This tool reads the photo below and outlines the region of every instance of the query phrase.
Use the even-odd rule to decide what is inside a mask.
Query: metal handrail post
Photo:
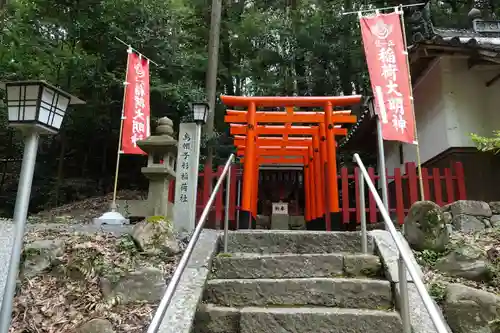
[[[239,229],[240,214],[241,204],[241,195],[242,183],[240,178],[237,183],[237,201],[236,220],[236,229]]]
[[[368,253],[367,227],[366,222],[366,215],[365,208],[366,210],[365,201],[365,184],[363,175],[361,175],[358,180],[359,190],[359,194],[360,216],[361,230],[362,238],[362,242],[361,244],[363,253]]]
[[[216,184],[202,213],[191,238],[177,266],[169,283],[162,299],[147,331],[147,333],[157,333],[167,308],[170,304],[181,277],[185,269],[200,235],[218,191],[234,159],[234,154],[231,155],[226,163],[222,173]]]
[[[398,249],[401,259],[413,280],[413,282],[425,306],[438,333],[449,333],[445,324],[439,313],[438,309],[429,294],[412,261],[403,244],[395,227],[390,218],[389,214],[376,190],[376,189],[365,167],[358,154],[354,154],[354,159],[357,163],[379,209],[387,229],[390,233]],[[401,316],[407,316],[409,319],[409,307],[403,308],[402,306],[401,311],[406,311],[406,313]],[[399,281],[406,281],[406,274],[404,274],[404,278]],[[400,283],[400,289],[404,288]]]
[[[398,259],[398,267],[399,283],[400,303],[400,307],[401,317],[403,325],[403,333],[412,333],[409,311],[410,312],[409,304],[408,289],[408,285],[406,271],[406,266],[403,258],[400,251]]]
[[[228,239],[229,217],[229,206],[230,196],[231,174],[231,167],[230,167],[227,174],[226,179],[226,187],[225,206],[225,210],[224,231],[224,253],[228,253]]]

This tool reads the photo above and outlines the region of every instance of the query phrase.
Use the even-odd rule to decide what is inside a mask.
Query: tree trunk
[[[226,89],[225,90],[227,95],[234,95],[235,91],[232,74],[233,70],[232,54],[230,46],[230,33],[229,26],[227,23],[229,20],[229,16],[228,12],[231,7],[231,2],[228,1],[223,8],[222,19],[222,27],[226,37],[221,39],[222,47],[222,57],[221,61],[226,69],[226,73],[225,82]]]
[[[339,70],[341,88],[344,95],[351,95],[353,90],[352,71],[353,66],[352,65],[351,52],[346,52],[346,49],[352,49],[350,44],[352,39],[352,34],[348,28],[346,32],[342,37],[344,49],[342,53],[342,59],[343,61],[342,66]],[[352,4],[351,0],[344,0],[344,9],[349,12],[352,8]],[[347,26],[351,25],[348,22]]]

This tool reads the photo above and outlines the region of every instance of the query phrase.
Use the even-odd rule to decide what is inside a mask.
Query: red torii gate
[[[304,166],[304,180],[306,196],[305,197],[305,219],[307,223],[312,223],[317,219],[323,219],[326,211],[325,196],[322,191],[324,187],[320,186],[323,182],[321,173],[315,173],[314,166],[315,166],[313,154],[312,141],[310,141],[308,145],[298,146],[298,142],[292,146],[286,146],[295,149],[283,150],[281,146],[277,147],[260,147],[257,149],[259,154],[258,165],[267,164],[271,161],[287,165],[288,164],[300,164]],[[244,147],[238,146],[238,150],[237,155],[244,156]],[[256,212],[253,205],[252,210],[252,214],[256,214]],[[252,203],[256,202],[257,198],[254,197]],[[330,229],[329,223],[327,223],[327,229]],[[264,157],[271,156],[271,159]]]
[[[308,147],[298,146],[287,146],[288,150],[283,150],[281,146],[277,147],[270,146],[268,147],[257,147],[257,153],[259,157],[256,162],[257,162],[257,167],[255,168],[255,172],[254,179],[256,180],[253,188],[252,189],[251,206],[250,213],[251,211],[251,216],[255,217],[257,213],[258,189],[259,166],[265,164],[269,162],[265,157],[281,157],[284,165],[290,165],[291,158],[295,158],[295,160],[302,160],[300,164],[304,164],[304,159],[309,159],[309,152]],[[245,146],[238,146],[237,155],[240,156],[244,156]],[[288,157],[288,161],[286,160]]]
[[[328,211],[325,212],[325,206],[318,200],[320,208],[315,210],[315,216],[322,212],[326,213],[331,217],[339,212],[335,142],[334,134],[345,134],[345,129],[336,128],[335,124],[356,122],[356,117],[351,115],[349,111],[333,111],[333,106],[349,106],[360,102],[362,96],[318,97],[259,97],[221,96],[222,102],[228,106],[247,107],[247,111],[228,110],[224,120],[229,123],[244,123],[239,126],[232,124],[231,129],[232,134],[246,134],[244,141],[244,151],[240,149],[239,153],[245,156],[243,171],[243,189],[240,216],[240,228],[248,228],[255,217],[256,193],[257,195],[255,176],[258,176],[259,162],[257,158],[257,149],[260,157],[269,150],[258,149],[257,136],[261,133],[266,132],[266,127],[272,132],[270,128],[276,126],[259,126],[258,123],[278,123],[287,124],[283,127],[290,129],[293,128],[292,124],[302,123],[311,124],[317,124],[312,140],[312,145],[303,148],[307,149],[309,156],[309,164],[316,174],[322,176],[320,170],[324,168],[320,156],[320,150],[324,152],[326,169],[325,179],[329,182],[323,182],[328,198]],[[275,112],[257,111],[257,107],[286,107],[286,112]],[[293,107],[303,107],[321,108],[325,111],[299,112],[294,111]],[[326,229],[324,218],[320,217],[314,222],[323,225],[313,228]],[[278,151],[283,150],[290,154],[293,147],[278,147]],[[312,193],[320,193],[324,191],[313,191],[307,190],[308,202]],[[273,151],[274,155],[284,156],[284,153],[277,154]],[[292,133],[286,133],[285,140]],[[336,225],[334,229],[340,229],[340,225]],[[246,126],[245,133],[240,131]],[[301,135],[300,130],[294,130]],[[317,154],[318,158],[313,157]]]

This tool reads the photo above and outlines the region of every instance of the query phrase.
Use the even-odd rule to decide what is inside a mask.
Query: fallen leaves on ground
[[[458,277],[454,277],[446,274],[421,261],[421,265],[424,273],[424,282],[429,285],[437,284],[441,285],[444,283],[459,283],[471,287],[484,290],[495,294],[500,295],[500,262],[497,261],[492,264],[494,264],[493,268],[498,271],[492,273],[498,275],[490,282],[480,282]],[[488,258],[488,253],[491,249],[500,250],[500,229],[490,228],[481,232],[453,232],[451,235],[450,248],[455,248],[463,246],[470,246],[480,249]]]
[[[151,319],[157,304],[152,304],[137,302],[125,305],[113,304],[103,298],[99,282],[101,273],[118,276],[126,273],[141,265],[151,265],[160,268],[164,273],[167,282],[177,264],[179,256],[166,258],[146,256],[138,252],[128,235],[116,236],[109,234],[87,234],[45,230],[27,233],[26,241],[55,239],[64,240],[66,245],[64,255],[57,259],[61,262],[53,267],[51,271],[32,278],[23,280],[14,304],[13,323],[10,333],[65,333],[76,332],[76,328],[92,318],[105,318],[113,324],[117,333],[144,332]],[[68,270],[74,269],[78,268],[81,278],[75,278]]]
[[[110,210],[110,204],[112,201],[112,193],[107,194],[109,195],[90,198],[75,202],[63,205],[59,207],[43,211],[31,216],[29,220],[32,223],[37,223],[41,221],[45,223],[49,222],[56,223],[88,223],[92,221],[92,219],[97,217]],[[128,190],[124,190],[117,193],[117,200],[140,200],[145,199],[144,192]]]

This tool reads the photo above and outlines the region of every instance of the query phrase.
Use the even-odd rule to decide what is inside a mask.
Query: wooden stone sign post
[[[190,232],[194,230],[196,217],[196,203],[199,161],[200,153],[200,137],[199,133],[201,126],[194,123],[181,123],[179,133],[179,141],[176,170],[175,196],[174,213],[174,227],[176,231],[185,231]]]

